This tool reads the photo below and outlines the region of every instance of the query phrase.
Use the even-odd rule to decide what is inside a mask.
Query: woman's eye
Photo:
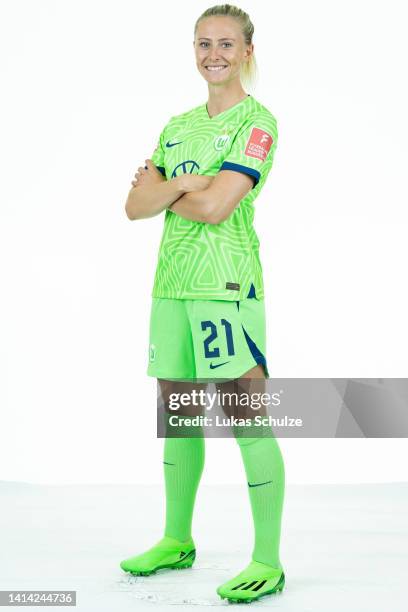
[[[201,47],[207,48],[209,45],[209,43],[207,42],[200,42],[199,45]],[[222,46],[231,47],[232,45],[232,43],[228,42],[224,42],[226,43],[222,43]]]

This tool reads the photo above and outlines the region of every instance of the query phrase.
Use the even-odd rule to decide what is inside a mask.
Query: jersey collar
[[[252,98],[251,94],[247,94],[247,96],[239,102],[220,113],[212,117],[209,116],[207,108],[207,103],[202,104],[202,108],[205,118],[209,121],[213,121],[218,119],[221,118],[223,119],[229,112],[235,110],[240,106],[245,104]]]

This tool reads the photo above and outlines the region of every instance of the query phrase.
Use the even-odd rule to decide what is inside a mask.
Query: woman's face
[[[194,45],[197,69],[209,84],[220,85],[235,79],[239,79],[241,64],[249,58],[253,50],[253,45],[246,45],[239,23],[236,19],[228,16],[212,16],[201,19],[198,25],[195,36]]]

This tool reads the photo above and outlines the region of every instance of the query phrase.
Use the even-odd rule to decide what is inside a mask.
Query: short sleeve
[[[272,166],[274,154],[277,146],[278,135],[276,119],[269,112],[258,116],[252,117],[239,129],[234,139],[230,150],[227,154],[219,170],[231,170],[249,174],[254,180],[253,189],[261,180],[265,180]]]
[[[165,147],[165,133],[166,127],[162,131],[160,135],[155,149],[151,157],[152,162],[156,165],[159,171],[166,177],[165,167],[164,163]]]

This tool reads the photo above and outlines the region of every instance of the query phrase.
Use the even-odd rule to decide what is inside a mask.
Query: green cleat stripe
[[[253,589],[251,590],[256,591],[263,587],[266,582],[266,580],[264,580],[260,582],[257,586]]]
[[[247,583],[243,582],[238,585],[232,588],[231,590],[236,590],[240,588],[241,587]]]
[[[244,587],[243,590],[247,590],[254,586],[259,581],[255,580],[251,582]]]

